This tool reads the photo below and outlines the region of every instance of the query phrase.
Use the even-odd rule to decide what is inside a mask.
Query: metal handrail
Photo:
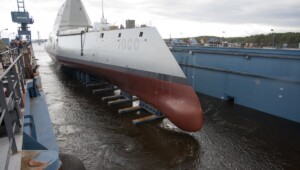
[[[4,71],[0,76],[0,104],[1,108],[0,117],[0,125],[5,121],[5,127],[8,139],[9,146],[8,151],[6,157],[6,162],[4,163],[6,170],[8,167],[11,153],[14,154],[18,152],[18,149],[16,143],[14,132],[16,126],[20,126],[20,104],[22,100],[22,96],[21,88],[25,93],[24,86],[24,72],[25,74],[23,54],[19,54],[16,52],[18,48],[14,48],[1,53],[0,54],[1,55],[8,53],[10,58],[9,59],[11,62],[11,58],[13,59],[9,66]],[[17,120],[12,124],[12,119],[11,114],[15,114],[17,116]],[[4,90],[4,87],[6,87],[7,91]],[[14,56],[19,55],[16,57]],[[13,112],[10,114],[8,113]],[[5,79],[5,81],[2,80]]]
[[[20,54],[17,58],[5,71],[0,77],[0,82],[6,75],[6,74],[10,73],[9,72],[15,65],[18,61],[23,55],[24,54]]]
[[[0,55],[2,55],[6,53],[10,53],[8,52],[16,50],[19,48],[15,47],[17,48],[10,49],[0,53]]]
[[[0,117],[0,126],[4,118],[5,113],[6,115],[7,110],[6,109],[2,109],[2,113]]]
[[[12,70],[16,65],[17,64],[24,65],[24,61],[20,62],[23,55],[21,53],[10,65],[6,70],[5,68],[5,72],[0,75],[0,86],[3,88],[3,82],[2,79],[4,79]],[[21,87],[18,84],[18,83],[20,80],[18,78],[20,77],[16,74],[14,74],[16,80],[12,87],[12,91],[15,89]],[[1,107],[2,108],[2,112],[4,112],[2,116],[2,113],[0,117],[0,125],[1,125],[4,118],[5,112],[9,111],[8,110],[7,108],[3,108]],[[18,69],[22,68],[20,69],[23,69],[18,72],[24,74],[23,67],[25,66],[19,66]],[[10,97],[8,98],[11,98],[12,94],[16,92],[11,92],[9,95]],[[0,96],[1,99],[5,98],[5,96]],[[12,51],[13,50],[8,50],[5,52],[4,53]],[[12,83],[11,77],[8,77],[8,78]],[[23,85],[23,81],[25,80],[21,80],[21,82],[19,82]],[[6,100],[6,105],[7,107],[7,103],[8,104]],[[15,72],[13,73],[16,73],[16,71],[14,70]],[[1,89],[3,93],[3,89],[2,89]],[[2,105],[0,102],[0,106]],[[22,88],[23,89],[25,87],[22,87]],[[20,96],[19,96],[20,98],[22,97]],[[12,49],[15,50],[17,49]],[[20,78],[22,78],[21,76]],[[19,90],[21,89],[17,89]],[[21,94],[20,92],[19,94]]]

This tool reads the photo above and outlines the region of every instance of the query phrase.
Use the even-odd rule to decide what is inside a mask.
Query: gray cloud
[[[300,27],[300,4],[299,0],[237,0],[196,0],[175,1],[173,0],[152,0],[128,1],[114,0],[112,1],[105,1],[105,6],[108,8],[113,8],[117,11],[136,9],[162,17],[185,20],[209,23],[238,24],[261,24],[292,27]],[[100,7],[100,2],[95,0],[88,1],[86,2],[93,4],[98,3]]]
[[[240,25],[258,24],[260,29],[260,25],[280,29],[285,31],[292,30],[300,30],[300,0],[183,0],[179,1],[173,0],[115,0],[104,0],[106,16],[110,22],[114,22],[119,19],[122,20],[130,18],[135,19],[139,18],[140,20],[145,19],[145,21],[151,20],[153,21],[162,20],[166,23],[159,26],[166,30],[174,30],[174,24],[171,29],[168,24],[168,21],[172,20],[181,23],[186,23],[182,21],[191,21],[200,23],[208,23],[221,24],[235,26],[240,29]],[[31,27],[34,33],[38,30],[42,33],[44,38],[51,31],[56,14],[59,7],[66,0],[49,0],[45,1],[37,0],[25,0],[25,4],[26,8],[34,18],[36,22]],[[6,23],[0,27],[3,28],[7,26],[12,27],[11,30],[15,30],[17,25],[12,25],[10,17],[10,11],[17,9],[16,1],[8,0],[0,0],[1,11],[0,11],[2,23],[1,24]],[[92,20],[92,21],[99,20],[101,13],[101,0],[82,0]],[[190,25],[186,27],[194,27],[194,25]]]
[[[300,4],[299,0],[286,1],[278,0],[269,1],[265,0],[238,0],[240,1],[232,0],[226,0],[220,1],[212,0],[205,3],[187,3],[185,4],[179,3],[176,5],[174,4],[170,7],[157,4],[157,8],[159,8],[162,10],[153,10],[157,15],[161,15],[189,20],[197,21],[202,22],[208,22],[231,24],[265,24],[285,26],[300,26]]]
[[[138,9],[140,11],[161,17],[173,19],[211,23],[234,24],[261,24],[290,27],[300,27],[300,0],[224,0],[186,0],[182,1],[166,0],[137,0],[133,1],[129,0],[125,1],[121,0],[105,0],[104,2],[106,10],[117,12],[119,12],[121,16],[125,11]],[[47,1],[33,0],[28,1],[33,2],[43,10],[54,10],[55,6],[54,4],[59,2],[61,5],[65,0],[49,0]],[[101,4],[101,0],[82,0],[84,4],[93,7],[100,8]]]

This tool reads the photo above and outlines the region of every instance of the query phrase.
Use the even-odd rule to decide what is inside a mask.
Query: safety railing
[[[22,97],[22,93],[25,93],[24,62],[23,55],[19,53],[18,49],[13,49],[0,53],[0,59],[2,66],[2,73],[0,73],[0,127],[4,132],[8,139],[8,144],[7,153],[0,155],[3,158],[4,155],[5,163],[1,162],[2,165],[6,165],[4,169],[8,169],[9,161],[11,154],[14,154],[18,152],[17,144],[16,143],[15,134],[21,126],[20,122]],[[0,143],[0,145],[4,146],[4,143]]]

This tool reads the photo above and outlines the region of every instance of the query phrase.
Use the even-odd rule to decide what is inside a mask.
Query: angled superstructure
[[[66,1],[61,7],[58,14],[57,19],[56,21],[60,31],[74,29],[82,27],[86,27],[88,28],[92,27],[92,25],[88,16],[86,10],[84,6],[80,0],[66,0]]]

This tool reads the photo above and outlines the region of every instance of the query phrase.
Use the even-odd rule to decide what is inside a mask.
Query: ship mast
[[[102,18],[104,18],[104,9],[103,4],[103,0],[102,1]]]
[[[107,21],[104,17],[104,9],[103,0],[102,1],[102,14],[101,23],[103,24],[107,24]]]

